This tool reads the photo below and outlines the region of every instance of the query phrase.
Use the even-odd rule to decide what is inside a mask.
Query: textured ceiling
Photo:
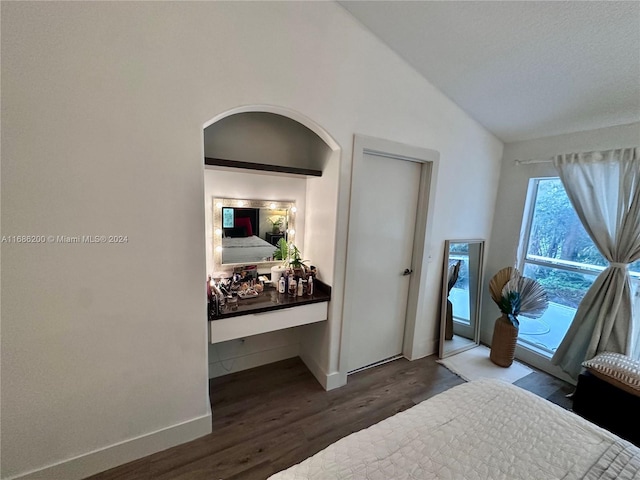
[[[640,121],[640,1],[564,1],[550,2],[500,1],[450,2],[428,1],[341,1],[342,6],[465,111],[504,141],[508,142],[624,124]]]

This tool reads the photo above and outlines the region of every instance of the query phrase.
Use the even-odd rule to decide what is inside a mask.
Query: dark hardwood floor
[[[402,359],[351,375],[346,386],[326,393],[298,357],[210,380],[210,395],[213,413],[213,434],[90,477],[91,480],[200,480],[265,479],[274,473],[301,461],[348,434],[365,428],[465,381],[437,363],[435,355],[411,362]],[[571,401],[564,396],[574,390],[571,385],[541,372],[535,372],[514,383],[567,409]]]

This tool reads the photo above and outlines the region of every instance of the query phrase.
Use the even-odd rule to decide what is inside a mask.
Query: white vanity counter
[[[269,287],[256,298],[246,299],[239,299],[237,310],[224,312],[215,318],[209,321],[209,335],[210,343],[216,343],[249,336],[327,320],[330,297],[330,287],[324,286],[319,288],[311,296],[291,297],[285,294],[278,294],[276,290]]]

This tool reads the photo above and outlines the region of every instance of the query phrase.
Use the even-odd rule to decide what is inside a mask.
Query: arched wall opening
[[[221,113],[203,125],[203,157],[245,162],[250,164],[320,170],[322,176],[310,176],[217,166],[204,165],[205,218],[207,275],[225,267],[215,260],[214,249],[213,198],[277,201],[294,201],[297,207],[295,241],[304,258],[317,267],[319,279],[330,286],[334,285],[336,248],[336,234],[341,148],[329,133],[315,122],[299,112],[280,107],[265,105],[240,106]],[[209,345],[209,377],[211,378],[292,357],[299,356],[324,387],[331,388],[328,378],[337,372],[341,316],[333,313],[341,311],[341,295],[333,294],[327,321]],[[258,264],[261,274],[270,270]]]

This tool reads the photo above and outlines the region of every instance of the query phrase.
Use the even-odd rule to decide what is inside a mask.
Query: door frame
[[[419,340],[416,334],[417,325],[416,318],[428,318],[427,306],[423,300],[426,296],[424,289],[426,282],[428,265],[432,258],[430,251],[430,241],[432,237],[433,209],[435,202],[437,172],[440,154],[435,150],[404,144],[383,139],[356,134],[354,138],[348,223],[345,280],[340,349],[339,369],[341,384],[345,384],[347,380],[347,370],[351,329],[351,320],[354,314],[350,294],[354,288],[354,259],[350,253],[357,247],[354,243],[353,235],[348,234],[353,225],[351,220],[359,215],[363,207],[360,201],[362,191],[367,187],[361,179],[360,173],[366,168],[365,154],[370,154],[384,157],[392,160],[409,161],[421,164],[421,170],[412,257],[413,276],[409,286],[402,355],[409,360],[419,358],[416,354],[419,349]]]

